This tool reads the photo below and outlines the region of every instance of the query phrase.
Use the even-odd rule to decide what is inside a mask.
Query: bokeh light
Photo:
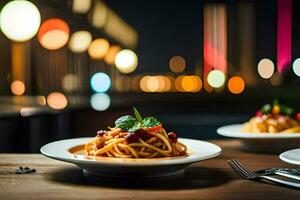
[[[68,92],[72,92],[79,88],[79,79],[77,75],[73,74],[67,74],[63,77],[62,82],[62,87],[64,90],[64,91]]]
[[[292,67],[295,74],[299,77],[300,77],[300,58],[298,58],[293,62],[293,66]]]
[[[38,30],[40,25],[41,19],[40,13],[37,7],[32,3],[28,1],[22,0],[16,0],[7,3],[1,10],[0,19],[1,29],[5,36],[14,41],[23,42],[21,41],[26,41],[30,39],[35,36]]]
[[[258,73],[262,78],[267,79],[271,78],[272,74],[273,75],[275,67],[274,68],[274,63],[269,59],[265,58],[261,60],[260,60],[258,64]]]
[[[184,58],[180,56],[173,56],[169,61],[169,66],[171,71],[176,73],[180,73],[184,71],[186,67],[186,62]]]
[[[161,75],[156,75],[158,76],[145,76],[141,78],[137,79],[138,80],[139,80],[140,89],[145,92],[170,92],[172,88],[172,79],[169,77]]]
[[[98,72],[93,75],[90,82],[91,88],[96,92],[104,92],[108,91],[111,85],[111,80],[109,76],[105,73],[101,72]]]
[[[183,92],[184,92],[184,89],[182,87],[182,79],[186,76],[180,75],[182,76],[178,76],[175,80],[175,87],[176,91]]]
[[[191,92],[194,90],[195,86],[193,78],[189,76],[184,76],[181,80],[181,87],[184,91]]]
[[[207,77],[207,81],[210,86],[214,88],[219,88],[223,86],[225,82],[225,76],[223,72],[219,70],[213,70],[209,72]]]
[[[136,54],[132,51],[128,49],[124,49],[117,53],[115,60],[115,64],[118,70],[122,73],[129,73],[133,72],[136,68],[138,64],[138,58]]]
[[[92,2],[92,0],[73,0],[72,3],[72,9],[74,13],[79,14],[84,14],[88,12],[91,6]]]
[[[94,1],[93,3],[93,7],[89,13],[88,16],[90,22],[95,28],[100,29],[106,28],[108,27],[104,27],[108,24],[107,22],[111,17],[111,11],[106,5],[103,1]],[[119,22],[115,22],[114,20],[114,22],[119,24]]]
[[[108,51],[110,46],[109,42],[106,39],[102,38],[98,38],[100,39],[95,39],[90,45],[88,49],[88,52],[91,58],[100,60],[101,59],[103,58]]]
[[[114,65],[115,59],[116,56],[121,49],[121,47],[116,45],[112,45],[109,49],[104,58],[104,61],[109,64],[112,65]]]
[[[24,94],[25,92],[25,85],[22,81],[18,80],[14,80],[16,81],[13,81],[10,88],[11,88],[11,92],[15,95],[19,96]]]
[[[162,91],[160,92],[169,92],[170,91],[172,87],[172,83],[170,78],[166,76],[161,76],[162,80],[163,78],[164,83],[164,87]]]
[[[87,31],[75,31],[71,36],[69,42],[69,47],[72,52],[77,53],[81,53],[87,50],[92,41],[92,34]]]
[[[37,109],[33,107],[24,107],[20,109],[20,115],[24,117],[32,116],[35,112],[36,114]]]
[[[45,106],[47,102],[46,103],[46,99],[45,96],[37,96],[36,99],[36,103],[42,106]]]
[[[158,78],[156,76],[152,76],[148,78],[146,84],[147,88],[150,92],[154,92],[158,91],[159,87],[160,87],[160,83]]]
[[[159,86],[157,90],[155,91],[158,92],[165,92],[166,90],[165,91],[166,87],[166,78],[165,80],[164,76],[160,75],[156,76],[155,76],[159,83]]]
[[[199,76],[193,75],[181,75],[183,76],[178,76],[175,81],[175,87],[177,91],[182,92],[199,92],[202,88],[202,81]]]
[[[52,18],[43,22],[39,30],[38,35],[38,39],[40,44],[45,48],[51,50],[55,50],[63,47],[68,42],[70,31],[68,24],[63,20],[58,18]]]
[[[108,95],[104,93],[96,93],[91,96],[90,103],[92,108],[98,111],[103,111],[108,109],[111,103],[109,95]]]
[[[245,88],[245,83],[242,77],[238,76],[234,76],[230,78],[228,82],[228,88],[231,93],[235,94],[239,94],[243,92]]]
[[[54,92],[50,93],[47,97],[47,102],[49,106],[50,107],[57,110],[63,109],[67,106],[68,102],[66,96],[63,94],[59,92]]]
[[[202,81],[200,77],[195,75],[191,75],[193,76],[189,76],[193,79],[194,83],[194,88],[192,92],[199,92],[202,88]]]
[[[151,76],[145,76],[140,79],[140,83],[139,86],[140,84],[140,89],[144,92],[149,92],[149,91],[147,87],[147,82],[150,77]]]

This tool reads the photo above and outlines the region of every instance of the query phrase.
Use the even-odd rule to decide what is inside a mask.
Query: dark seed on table
[[[36,172],[36,169],[31,169],[28,167],[23,168],[23,167],[20,166],[19,169],[16,170],[16,174],[24,174],[29,173]]]

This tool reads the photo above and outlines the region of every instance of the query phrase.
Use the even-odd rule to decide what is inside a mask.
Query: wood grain
[[[269,167],[296,167],[280,161],[277,155],[259,154],[243,152],[239,150],[239,143],[235,140],[228,140],[224,141],[212,141],[223,148],[222,155],[217,158],[194,164],[188,167],[183,175],[161,179],[144,180],[143,182],[135,180],[119,180],[113,179],[97,180],[93,180],[83,177],[81,170],[74,165],[49,159],[39,154],[0,154],[0,199],[34,199],[38,200],[49,199],[61,199],[65,200],[84,199],[120,199],[124,200],[129,199],[133,200],[138,199],[226,199],[253,199],[257,200],[262,199],[299,199],[300,195],[300,190],[293,189],[262,183],[243,180],[231,170],[226,160],[234,158],[240,161],[251,169],[257,169]],[[15,170],[20,166],[26,166],[37,169],[37,172],[32,174],[15,174]]]

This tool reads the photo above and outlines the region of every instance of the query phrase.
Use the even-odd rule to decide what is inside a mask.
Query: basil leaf
[[[135,116],[137,120],[141,123],[143,123],[143,121],[142,117],[138,111],[135,107],[133,107],[134,113]]]
[[[137,130],[142,128],[142,124],[138,122],[137,122],[126,131],[131,132],[135,132]]]
[[[270,104],[267,104],[263,106],[261,110],[261,111],[263,114],[267,114],[270,113],[272,108]]]
[[[121,117],[115,121],[115,124],[117,128],[121,128],[123,130],[127,131],[133,127],[138,125],[135,124],[138,123],[136,119],[134,117],[127,115]]]
[[[157,126],[161,124],[159,120],[153,117],[147,117],[143,119],[143,123],[144,127],[152,127]]]
[[[290,107],[283,105],[281,105],[280,108],[282,113],[286,115],[292,115],[294,113],[294,109]]]

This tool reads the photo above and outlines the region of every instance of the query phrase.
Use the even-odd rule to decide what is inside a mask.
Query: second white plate
[[[300,149],[294,149],[292,150],[291,150],[281,153],[279,157],[280,157],[280,159],[288,163],[294,164],[296,165],[300,165]]]
[[[300,133],[248,133],[242,132],[243,124],[236,124],[232,125],[229,125],[221,127],[217,129],[217,133],[223,136],[237,138],[257,138],[255,139],[262,138],[268,139],[273,138],[271,139],[278,138],[284,138],[282,139],[291,138],[300,138]]]
[[[263,153],[279,153],[290,149],[299,148],[300,146],[300,133],[248,133],[242,132],[243,124],[235,124],[233,125],[229,125],[221,127],[217,129],[217,133],[222,136],[234,138],[239,138],[241,142],[241,147],[247,151],[251,151]]]

